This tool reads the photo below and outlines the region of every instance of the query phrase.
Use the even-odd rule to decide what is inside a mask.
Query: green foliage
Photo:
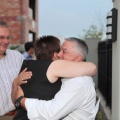
[[[10,46],[10,49],[14,50],[18,48],[19,47],[21,46],[18,45],[12,45],[14,46]]]
[[[9,49],[16,50],[20,52],[21,53],[23,53],[25,51],[24,48],[24,43],[23,45],[19,44],[20,45],[9,45]]]
[[[91,25],[89,29],[87,30],[83,30],[84,33],[83,37],[84,39],[89,38],[101,38],[103,34],[102,30],[100,29],[95,25]]]

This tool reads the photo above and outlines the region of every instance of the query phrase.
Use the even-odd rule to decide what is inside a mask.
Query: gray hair
[[[72,37],[68,37],[70,38],[65,38],[66,41],[70,41],[75,43],[75,51],[79,53],[81,55],[82,55],[84,61],[86,61],[86,60],[88,53],[88,47],[86,43],[84,43],[86,42],[78,38]]]

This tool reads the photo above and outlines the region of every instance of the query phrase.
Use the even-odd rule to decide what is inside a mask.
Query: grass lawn
[[[98,114],[97,112],[96,119],[94,120],[108,120],[103,112],[99,109]]]

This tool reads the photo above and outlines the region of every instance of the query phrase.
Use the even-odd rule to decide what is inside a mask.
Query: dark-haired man
[[[26,60],[32,60],[33,59],[32,56],[33,52],[34,54],[34,49],[33,42],[27,42],[27,44],[26,42],[24,46],[25,48],[25,53],[24,51],[23,55]]]

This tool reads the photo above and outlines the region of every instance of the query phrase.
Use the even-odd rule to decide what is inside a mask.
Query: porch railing
[[[101,92],[102,93],[106,100],[106,105],[111,107],[112,105],[111,106],[112,102],[112,43],[111,43],[107,41],[101,41],[103,42],[99,42],[98,47],[98,87]]]

